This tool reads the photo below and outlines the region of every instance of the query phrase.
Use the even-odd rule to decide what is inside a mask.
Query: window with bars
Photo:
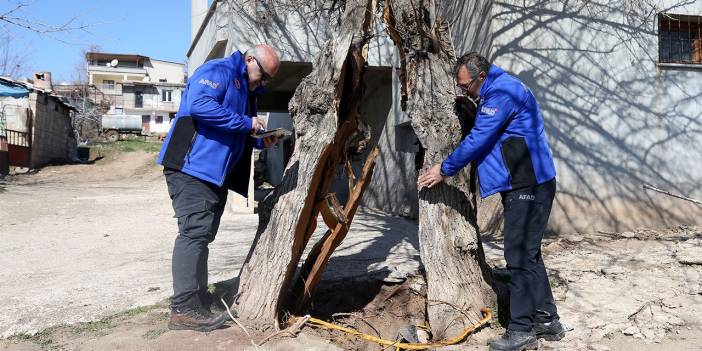
[[[660,13],[658,17],[659,57],[659,63],[701,64],[702,64],[702,16],[681,15],[666,13]]]

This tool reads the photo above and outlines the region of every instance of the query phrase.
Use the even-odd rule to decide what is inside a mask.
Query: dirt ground
[[[383,348],[330,331],[305,327],[298,338],[278,337],[258,348],[251,345],[251,339],[235,324],[208,334],[166,330],[168,312],[166,299],[170,294],[170,257],[176,226],[160,170],[154,163],[153,147],[127,152],[106,152],[95,164],[51,166],[32,174],[12,176],[0,183],[0,295],[0,350],[19,350],[379,350]],[[545,239],[543,251],[562,320],[570,327],[567,337],[559,342],[541,342],[541,350],[702,350],[702,227],[678,227],[659,230],[643,229],[621,233],[560,233]],[[364,208],[356,217],[347,238],[332,259],[315,300],[314,315],[391,339],[403,324],[424,324],[425,285],[419,260],[416,222]],[[233,204],[225,214],[217,240],[210,247],[210,282],[224,281],[236,276],[255,232],[257,216]],[[486,350],[486,341],[501,331],[497,316],[488,327],[475,334],[464,344],[444,350]],[[499,238],[484,237],[489,262],[497,268],[504,266]],[[252,340],[259,341],[270,334],[250,330]]]

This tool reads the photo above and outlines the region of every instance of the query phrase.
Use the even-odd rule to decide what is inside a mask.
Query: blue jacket
[[[209,61],[199,67],[189,79],[183,93],[180,106],[174,121],[161,149],[157,162],[167,168],[176,169],[200,179],[219,186],[227,185],[234,190],[241,192],[246,188],[233,189],[228,177],[242,157],[247,160],[245,165],[237,168],[239,182],[248,181],[249,163],[252,146],[261,147],[260,143],[249,136],[252,128],[251,116],[256,116],[255,95],[249,92],[244,55],[237,51],[229,57]]]
[[[473,128],[457,148],[442,163],[441,170],[444,175],[451,176],[476,159],[477,165],[481,196],[486,197],[495,193],[544,183],[554,178],[556,173],[551,151],[549,147],[544,129],[543,119],[538,105],[531,91],[520,81],[495,65],[491,65],[487,77],[480,90],[480,100]]]

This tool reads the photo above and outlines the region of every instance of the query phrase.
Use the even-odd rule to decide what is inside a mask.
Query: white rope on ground
[[[230,317],[245,333],[248,337],[251,343],[254,347],[257,350],[261,350],[260,349],[253,339],[252,337],[246,328],[233,316],[227,303],[222,299],[220,299],[223,304],[225,307]]]

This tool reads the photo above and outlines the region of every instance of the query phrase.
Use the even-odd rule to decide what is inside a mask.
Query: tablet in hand
[[[292,135],[292,132],[286,129],[282,128],[277,128],[272,130],[260,132],[253,135],[251,136],[257,139],[262,139],[267,137],[274,136],[278,137],[279,139],[283,139],[288,137]]]

